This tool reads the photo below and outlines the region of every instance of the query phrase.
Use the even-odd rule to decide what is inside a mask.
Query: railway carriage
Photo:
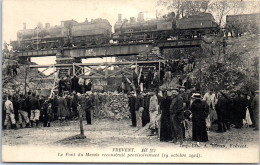
[[[226,31],[226,35],[228,35],[228,33],[231,33],[231,36],[233,36],[233,33],[236,37],[241,34],[246,32],[255,33],[259,33],[260,15],[260,13],[253,13],[255,14],[250,14],[232,15],[227,15],[226,18],[226,25],[225,27]]]

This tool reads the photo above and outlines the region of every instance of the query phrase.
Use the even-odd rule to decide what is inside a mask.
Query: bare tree
[[[162,6],[167,8],[167,10],[172,11],[176,13],[176,18],[178,19],[187,15],[189,15],[198,14],[202,12],[206,12],[208,9],[210,0],[159,0],[157,3],[158,6]]]
[[[215,13],[215,19],[218,24],[219,25],[221,26],[226,15],[230,12],[231,8],[231,6],[228,0],[213,0],[210,5],[210,11],[211,9],[212,13]]]
[[[234,14],[235,15],[239,14],[243,14],[244,9],[246,6],[245,7],[245,2],[243,1],[231,1],[229,2],[230,4],[231,9],[229,14]]]
[[[216,22],[221,26],[225,23],[225,19],[226,15],[232,15],[243,14],[243,11],[245,7],[246,7],[245,2],[238,0],[232,0],[234,1],[226,0],[211,0],[211,1],[208,6],[210,12],[214,14]]]

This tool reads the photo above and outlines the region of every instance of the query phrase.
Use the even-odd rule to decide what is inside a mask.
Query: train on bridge
[[[193,15],[181,18],[182,19],[176,19],[174,11],[158,19],[146,20],[145,21],[143,13],[139,13],[137,18],[131,17],[129,21],[126,19],[122,20],[122,15],[118,14],[118,19],[114,26],[114,33],[112,33],[112,27],[108,20],[99,18],[89,21],[86,18],[86,22],[79,23],[74,20],[61,21],[61,25],[57,26],[52,26],[48,23],[46,23],[44,28],[40,22],[35,29],[26,29],[26,24],[24,24],[24,29],[17,32],[17,41],[13,41],[10,43],[14,51],[42,50],[46,50],[63,47],[84,47],[114,43],[145,42],[152,42],[189,38],[198,38],[206,34],[217,34],[220,30],[211,13],[202,13],[198,15]]]

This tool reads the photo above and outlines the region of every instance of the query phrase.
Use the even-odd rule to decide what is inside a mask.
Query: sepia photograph
[[[103,163],[259,163],[259,64],[260,0],[254,0],[18,0],[2,0],[2,93],[2,111],[1,152],[2,162]]]

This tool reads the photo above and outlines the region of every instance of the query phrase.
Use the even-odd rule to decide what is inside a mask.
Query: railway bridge
[[[137,55],[144,52],[150,52],[154,47],[158,47],[160,49],[160,53],[162,53],[165,48],[173,48],[196,47],[200,47],[202,40],[203,39],[196,39],[175,40],[171,40],[160,42],[140,42],[136,43],[120,44],[109,44],[97,46],[81,47],[65,47],[61,49],[39,50],[34,50],[19,52],[15,52],[15,55],[20,58],[26,57],[35,57],[52,56],[56,56],[61,54],[65,57],[78,58],[84,58],[107,57],[126,56],[133,55]]]
[[[52,67],[55,71],[45,78],[47,80],[54,80],[54,73],[57,73],[59,77],[67,75],[67,74],[80,76],[91,79],[98,79],[117,78],[121,76],[121,73],[124,73],[126,77],[131,77],[131,71],[130,67],[133,65],[148,65],[160,67],[161,62],[165,62],[163,59],[150,61],[141,61],[123,62],[101,63],[82,63],[82,59],[93,58],[113,57],[128,56],[138,56],[141,54],[151,54],[162,55],[165,49],[183,48],[194,47],[200,47],[203,41],[203,40],[198,38],[196,39],[170,40],[165,41],[161,42],[144,42],[121,44],[110,44],[97,46],[81,47],[66,47],[57,49],[43,50],[34,50],[19,52],[15,52],[15,56],[19,58],[20,60],[24,60],[33,57],[37,57],[56,56],[56,64],[52,65],[31,65],[30,68],[45,68],[42,72]],[[113,67],[118,69],[111,71]],[[87,75],[87,72],[92,73],[91,75]]]

